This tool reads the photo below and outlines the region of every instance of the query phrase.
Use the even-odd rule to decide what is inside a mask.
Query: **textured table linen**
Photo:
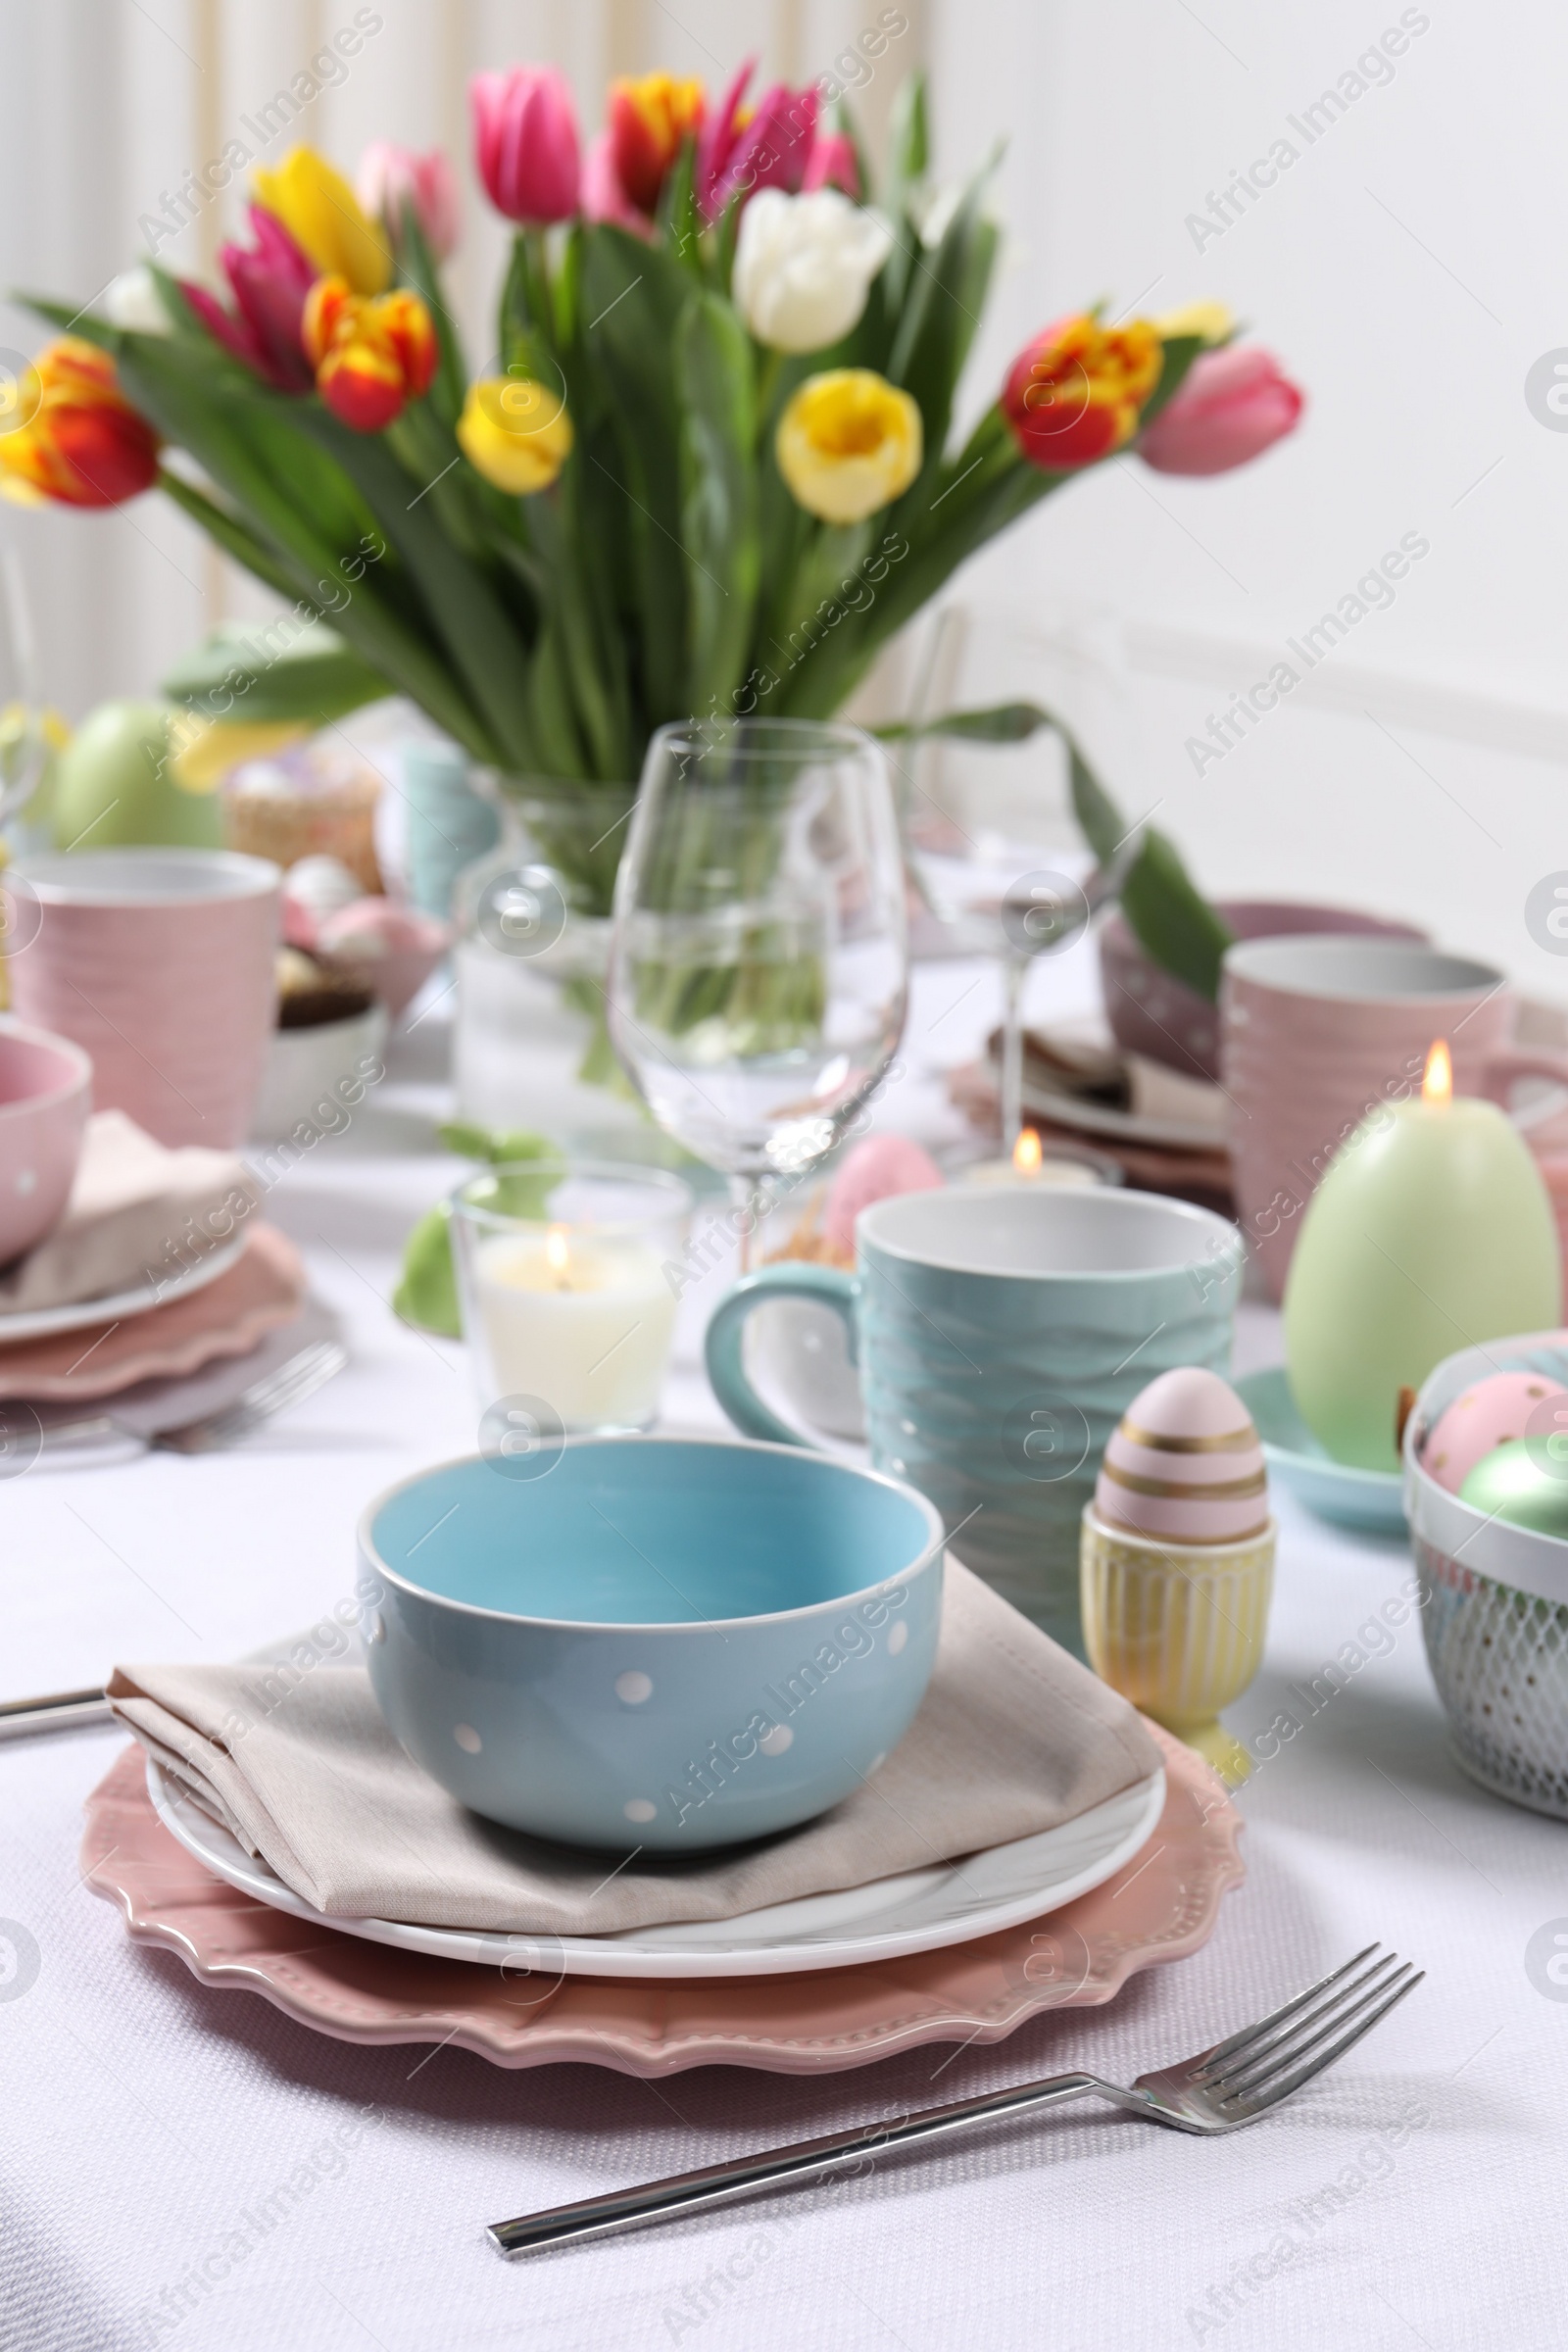
[[[1561,2212],[1568,2154],[1568,2000],[1545,1967],[1568,1924],[1568,1830],[1487,1797],[1452,1763],[1415,1621],[1357,1638],[1412,1573],[1404,1547],[1337,1534],[1280,1498],[1279,1576],[1263,1671],[1228,1718],[1258,1761],[1240,1798],[1248,1875],[1202,1952],[1139,1978],[1110,2008],[1057,2012],[991,2048],[947,2046],[816,2082],[713,2068],[656,2084],[578,2066],[512,2076],[455,2048],[333,2044],[243,1992],[201,1988],[174,1955],[132,1947],[115,1911],[77,1882],[82,1801],[124,1740],[118,1728],[0,1745],[0,1911],[21,1962],[0,1985],[0,2343],[33,2352],[1173,2352],[1197,2344],[1243,2352],[1510,2352],[1559,2341],[1565,2278]],[[267,1211],[296,1237],[358,1352],[340,1379],[236,1452],[10,1482],[0,1572],[4,1694],[77,1685],[118,1657],[233,1658],[353,1593],[355,1514],[380,1486],[473,1446],[476,1413],[462,1353],[398,1327],[385,1306],[405,1227],[461,1171],[443,1158],[367,1159],[381,1133],[405,1152],[439,1096],[427,1020],[348,1135],[326,1141],[270,1193]],[[1231,2031],[1378,1935],[1425,1965],[1429,1979],[1370,2039],[1292,2108],[1252,2131],[1204,2144],[1089,2107],[868,2166],[847,2182],[518,2266],[502,2263],[481,2234],[488,2220],[1041,2074],[1078,2067],[1125,2080]],[[974,1053],[995,1008],[976,965],[921,973],[916,1011],[944,1060]],[[700,1326],[727,1277],[721,1268],[687,1296],[669,1419],[719,1426],[698,1373]],[[919,1071],[919,1021],[905,1054],[916,1068],[881,1115],[939,1134]],[[1245,1309],[1240,1366],[1279,1360],[1276,1317]],[[1049,961],[1054,1008],[1071,1013],[1076,952]],[[1344,1654],[1342,1689],[1325,1699],[1324,1664]]]

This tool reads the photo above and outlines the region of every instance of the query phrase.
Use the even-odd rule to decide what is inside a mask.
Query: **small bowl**
[[[302,1124],[334,1132],[379,1073],[379,1055],[387,1037],[388,1017],[384,1007],[379,1004],[345,1018],[273,1032],[250,1126],[251,1140],[260,1143],[288,1139]]]
[[[550,1441],[508,1430],[492,1452],[423,1472],[380,1495],[360,1524],[361,1570],[379,1591],[366,1621],[366,1660],[382,1713],[408,1754],[470,1809],[520,1832],[621,1852],[691,1853],[785,1830],[814,1817],[860,1786],[907,1731],[929,1680],[940,1625],[944,1535],[940,1515],[921,1495],[890,1477],[788,1446],[725,1441],[586,1437]]]
[[[1475,1381],[1498,1370],[1535,1370],[1568,1386],[1568,1333],[1556,1330],[1491,1342],[1446,1358],[1429,1376],[1407,1420],[1403,1443],[1404,1502],[1416,1563],[1431,1588],[1420,1614],[1428,1658],[1446,1716],[1456,1759],[1469,1776],[1494,1792],[1533,1810],[1568,1821],[1568,1542],[1489,1515],[1441,1487],[1422,1465],[1427,1437],[1447,1405]]]
[[[74,1181],[91,1101],[92,1061],[82,1048],[46,1030],[9,1021],[0,1024],[0,1264],[9,1263],[46,1237],[65,1210]]]

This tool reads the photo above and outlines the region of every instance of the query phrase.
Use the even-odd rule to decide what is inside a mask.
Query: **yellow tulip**
[[[860,521],[901,495],[920,471],[923,437],[920,411],[912,398],[870,369],[835,369],[808,377],[787,404],[778,426],[774,448],[780,471],[799,505],[823,520],[843,524]]]
[[[1221,345],[1229,341],[1236,331],[1236,321],[1229,306],[1216,300],[1198,300],[1163,315],[1152,322],[1160,338],[1167,341],[1178,337],[1199,336],[1208,346]]]
[[[279,221],[321,274],[342,276],[356,295],[374,296],[383,292],[392,275],[393,256],[381,231],[366,216],[349,184],[327,162],[309,147],[294,148],[274,172],[258,166],[251,174],[254,199]]]
[[[573,430],[562,399],[546,386],[529,379],[510,376],[482,380],[470,386],[457,430],[458,442],[476,470],[494,486],[523,497],[548,487],[557,478],[573,445]]]
[[[271,757],[312,733],[312,722],[305,720],[239,723],[213,718],[183,710],[175,712],[170,721],[170,777],[177,788],[198,795],[214,790],[240,761]]]

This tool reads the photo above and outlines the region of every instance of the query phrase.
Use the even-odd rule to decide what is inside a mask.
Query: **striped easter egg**
[[[1269,1504],[1264,1461],[1255,1427],[1236,1393],[1216,1373],[1198,1367],[1182,1367],[1162,1374],[1141,1393],[1112,1434],[1105,1450],[1096,1490],[1095,1510],[1102,1525],[1155,1541],[1204,1546],[1239,1542],[1260,1535],[1269,1523]]]

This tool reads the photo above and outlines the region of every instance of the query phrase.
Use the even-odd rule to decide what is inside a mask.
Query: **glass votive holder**
[[[482,1409],[523,1399],[541,1428],[569,1434],[641,1431],[658,1418],[680,1288],[672,1278],[685,1243],[693,1198],[687,1183],[666,1171],[603,1161],[566,1159],[515,1162],[492,1167],[465,1182],[450,1198],[462,1318]]]

